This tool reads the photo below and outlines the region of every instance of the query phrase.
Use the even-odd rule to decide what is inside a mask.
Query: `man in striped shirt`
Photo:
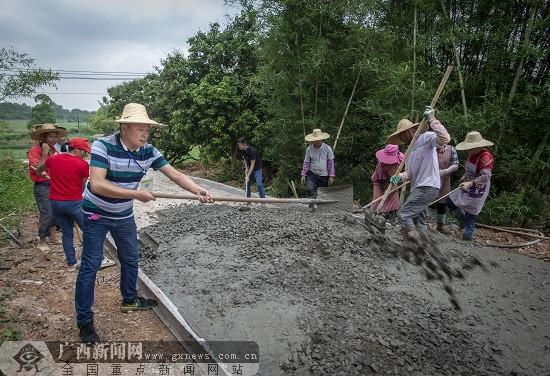
[[[148,117],[145,107],[140,104],[130,103],[125,106],[121,119],[117,120],[120,125],[120,132],[97,140],[92,144],[89,182],[85,189],[83,203],[84,220],[83,227],[83,247],[80,268],[76,283],[75,296],[75,303],[80,336],[83,342],[98,342],[99,338],[95,330],[92,311],[96,274],[100,267],[103,256],[103,245],[107,232],[111,233],[116,245],[121,268],[120,287],[123,300],[121,310],[126,311],[151,309],[158,304],[155,300],[138,297],[136,288],[139,254],[136,226],[133,215],[133,199],[146,202],[156,199],[149,191],[138,190],[139,183],[149,168],[159,170],[170,179],[184,189],[199,196],[200,202],[212,202],[209,192],[195,183],[187,176],[173,168],[156,148],[147,143],[151,126],[163,126]]]

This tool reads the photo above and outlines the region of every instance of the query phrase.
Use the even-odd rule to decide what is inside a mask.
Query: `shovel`
[[[330,211],[347,211],[351,212],[353,205],[353,187],[348,185],[343,186],[329,187],[320,187],[318,190],[318,195],[316,199],[296,198],[257,198],[214,196],[210,197],[215,201],[228,202],[263,203],[282,204],[302,204],[306,205],[317,204],[319,209]],[[200,196],[192,194],[169,193],[157,192],[151,192],[157,198],[181,199],[192,200],[198,200]]]

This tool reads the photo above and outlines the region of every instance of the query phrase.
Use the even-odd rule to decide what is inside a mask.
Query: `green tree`
[[[46,123],[55,123],[56,119],[54,110],[53,105],[53,101],[45,94],[39,94],[34,98],[37,103],[31,110],[31,119],[28,121],[27,126],[30,129],[33,125],[37,124]]]
[[[44,86],[56,86],[53,82],[59,79],[58,74],[46,69],[35,68],[34,60],[25,53],[18,52],[11,47],[2,47],[0,50],[0,103],[6,99],[31,96],[35,93],[37,88]]]

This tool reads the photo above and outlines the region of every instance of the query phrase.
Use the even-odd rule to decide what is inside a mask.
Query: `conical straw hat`
[[[150,119],[147,113],[145,106],[141,104],[135,103],[129,103],[125,105],[121,118],[114,122],[121,123],[147,124],[153,126],[167,126]]]
[[[467,134],[465,140],[456,146],[456,150],[468,150],[476,148],[488,147],[494,145],[492,142],[487,140],[482,137],[480,133],[476,131],[472,131]]]
[[[330,138],[330,135],[327,133],[322,132],[320,129],[314,129],[313,132],[305,136],[305,140],[308,142],[311,142],[323,140]]]
[[[400,139],[399,135],[407,130],[416,126],[420,124],[418,123],[412,123],[410,120],[406,119],[402,119],[398,123],[396,131],[390,135],[387,139],[387,144],[392,144],[399,145],[404,143]]]

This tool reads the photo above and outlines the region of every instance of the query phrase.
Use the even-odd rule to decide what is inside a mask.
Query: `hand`
[[[155,196],[150,192],[145,190],[139,190],[135,192],[135,194],[134,198],[142,202],[147,202],[156,200]]]
[[[390,183],[395,186],[401,183],[402,181],[402,179],[400,175],[395,175],[390,178]]]
[[[204,203],[212,203],[215,201],[211,198],[210,193],[207,189],[201,188],[195,193],[198,197],[199,195],[199,202]]]
[[[439,171],[440,177],[443,177],[447,175],[447,171],[446,169],[442,169],[440,170]]]
[[[42,151],[42,155],[49,155],[51,148],[46,142],[43,142],[41,145]]]
[[[427,122],[429,122],[435,118],[435,110],[430,106],[426,106],[423,116],[425,118]]]
[[[305,176],[301,176],[301,180],[300,181],[302,185],[305,185],[306,183],[306,178]]]
[[[467,191],[473,186],[473,182],[469,181],[471,182],[462,182],[459,187],[463,190],[466,191]]]
[[[335,179],[335,178],[334,176],[330,176],[328,182],[329,185],[332,185]]]

